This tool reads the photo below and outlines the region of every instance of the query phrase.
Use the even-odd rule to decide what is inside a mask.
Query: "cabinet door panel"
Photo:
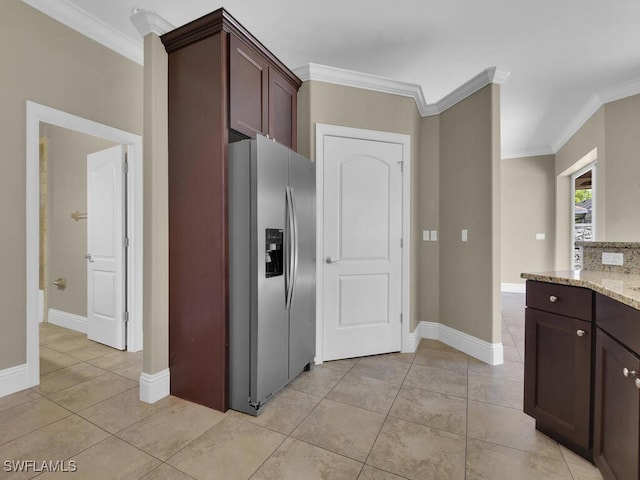
[[[528,308],[525,313],[525,374],[524,411],[536,419],[538,426],[553,432],[586,450],[590,447],[591,367],[591,323],[572,318]],[[585,332],[582,336],[578,335],[578,331]]]
[[[640,479],[639,457],[640,453],[640,391],[635,384],[635,378],[632,374],[624,377],[623,368],[640,373],[640,360],[602,330],[598,329],[596,344],[596,363],[594,429],[594,460],[606,480]]]
[[[287,82],[282,75],[272,68],[269,70],[269,135],[278,142],[295,150],[296,146],[297,98],[297,90]]]
[[[256,133],[268,134],[268,67],[265,59],[234,35],[230,35],[229,77],[230,81],[229,90],[230,100],[229,111],[231,128],[250,137],[255,137]]]

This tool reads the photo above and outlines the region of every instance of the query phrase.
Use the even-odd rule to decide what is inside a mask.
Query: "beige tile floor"
[[[491,367],[436,341],[423,340],[415,354],[394,354],[329,362],[301,375],[272,400],[260,418],[229,411],[224,414],[171,396],[151,406],[138,400],[138,380],[141,369],[141,354],[120,353],[89,341],[83,335],[48,324],[41,327],[41,384],[37,387],[0,399],[0,461],[29,460],[76,461],[77,473],[8,472],[0,466],[0,479],[45,478],[109,479],[262,479],[323,480],[346,479],[375,480],[408,479],[526,480],[543,479],[581,480],[602,479],[595,467],[535,430],[533,420],[521,412],[524,345],[523,294],[503,294],[503,323],[504,365]]]

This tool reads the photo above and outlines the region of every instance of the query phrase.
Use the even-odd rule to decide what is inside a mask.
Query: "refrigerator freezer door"
[[[251,236],[256,239],[258,248],[252,248],[252,267],[252,302],[256,307],[251,310],[251,368],[250,401],[253,405],[259,405],[285,385],[288,380],[289,323],[287,310],[285,306],[285,276],[267,277],[265,269],[265,242],[267,229],[283,229],[285,238],[288,234],[285,219],[285,202],[288,177],[288,148],[259,136],[252,145],[251,172],[251,186],[253,193],[251,210],[252,220],[252,229]]]
[[[297,256],[296,269],[294,273],[293,294],[292,303],[290,311],[290,335],[289,378],[295,377],[304,369],[306,365],[313,362],[315,354],[315,308],[316,288],[315,284],[316,272],[315,266],[316,258],[316,246],[315,229],[316,225],[315,184],[315,164],[304,157],[294,152],[290,152],[289,169],[289,183],[295,207],[296,239]]]

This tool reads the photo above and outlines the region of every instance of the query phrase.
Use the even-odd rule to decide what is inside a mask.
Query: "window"
[[[571,180],[572,230],[573,269],[582,269],[582,249],[575,245],[576,241],[595,241],[595,183],[596,167],[595,162],[573,174]]]

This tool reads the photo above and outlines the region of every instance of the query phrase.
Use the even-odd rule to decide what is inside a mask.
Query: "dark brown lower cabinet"
[[[527,308],[525,314],[525,359],[524,412],[536,419],[536,428],[560,441],[587,458],[590,458],[591,436],[590,426],[591,392],[592,326],[591,322],[531,308]]]
[[[594,460],[605,480],[640,480],[640,386],[636,381],[640,372],[640,359],[621,344],[598,327],[596,343],[594,434]]]

